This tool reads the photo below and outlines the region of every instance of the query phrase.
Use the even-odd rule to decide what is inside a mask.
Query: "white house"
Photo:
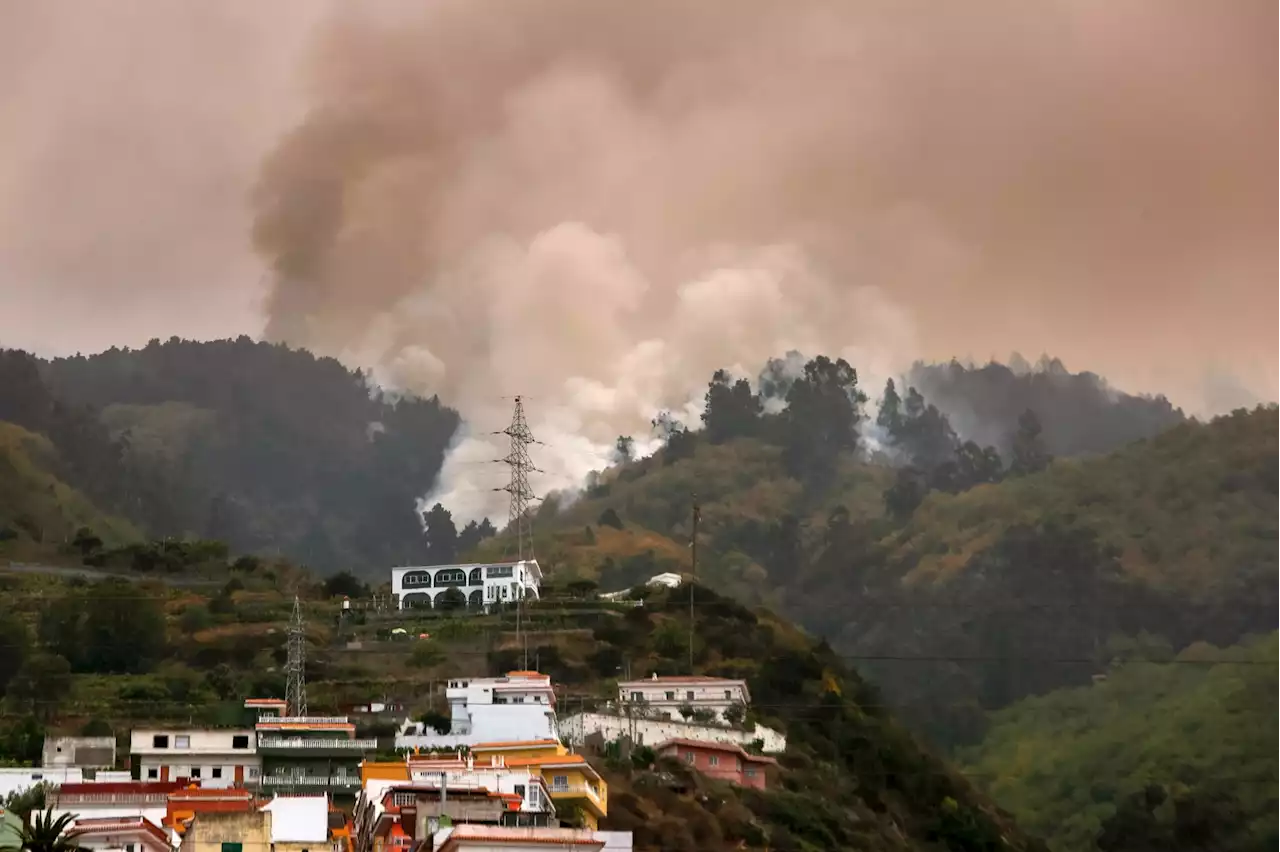
[[[399,610],[428,604],[435,605],[447,589],[456,588],[466,596],[469,606],[477,607],[529,598],[538,598],[542,574],[536,559],[515,562],[402,567],[391,570],[392,593],[396,596]]]
[[[79,767],[83,769],[111,769],[115,763],[116,742],[114,736],[93,737],[51,736],[45,738],[42,751],[42,765],[49,767]]]
[[[709,711],[722,720],[726,711],[735,707],[745,708],[750,702],[750,696],[744,680],[699,676],[654,676],[648,679],[618,682],[619,702],[624,704],[643,705],[655,715],[668,715],[672,719],[682,719],[680,709],[687,705],[699,710]]]
[[[536,672],[512,671],[504,677],[490,678],[454,679],[447,684],[446,697],[450,705],[451,727],[449,734],[440,734],[429,728],[422,730],[409,724],[396,739],[396,748],[447,748],[484,742],[556,739],[555,694],[549,676]]]
[[[662,586],[668,588],[675,588],[681,585],[684,580],[680,574],[671,572],[665,572],[653,576],[644,583],[649,586]],[[607,600],[620,600],[630,594],[631,588],[602,594],[598,597]]]
[[[258,778],[261,768],[261,758],[257,752],[255,732],[249,729],[137,729],[131,732],[131,751],[141,780],[160,781],[182,778],[198,780],[202,786],[215,788],[237,786]]]

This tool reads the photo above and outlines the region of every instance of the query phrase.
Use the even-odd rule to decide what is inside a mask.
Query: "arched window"
[[[431,608],[432,602],[432,598],[430,594],[426,592],[415,592],[402,595],[401,600],[402,608],[408,609],[419,608]]]
[[[483,593],[479,590],[475,590],[470,593],[468,603],[470,607],[477,609],[481,608],[483,605]]]
[[[431,577],[430,572],[424,571],[411,571],[403,575],[401,582],[402,587],[429,587],[431,584]]]
[[[436,572],[434,586],[438,588],[466,585],[467,577],[466,572],[461,569],[443,569]]]
[[[483,570],[481,567],[477,567],[470,570],[468,585],[483,585]]]

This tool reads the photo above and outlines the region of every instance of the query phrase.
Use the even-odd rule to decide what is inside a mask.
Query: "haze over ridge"
[[[871,385],[916,359],[1051,352],[1128,390],[1161,391],[1194,412],[1275,396],[1275,4],[986,2],[982,14],[918,3],[598,3],[570,0],[525,4],[448,0],[429,5],[383,1],[355,8],[296,1],[261,11],[138,4],[127,18],[107,4],[0,6],[0,340],[45,351],[86,350],[174,334],[205,336],[253,331],[369,366],[389,385],[439,393],[482,430],[502,428],[513,392],[533,397],[534,430],[553,446],[541,465],[565,482],[598,465],[612,435],[641,431],[656,406],[679,406],[721,365],[748,372],[786,349],[847,355]],[[467,478],[462,466],[446,473],[446,484]]]

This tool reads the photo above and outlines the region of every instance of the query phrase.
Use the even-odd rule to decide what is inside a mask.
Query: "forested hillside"
[[[860,659],[911,719],[941,745],[969,742],[981,736],[987,711],[1057,687],[1084,683],[1107,662],[1106,645],[1113,634],[1156,633],[1180,648],[1200,639],[1229,645],[1248,633],[1275,628],[1277,413],[1270,408],[1230,415],[1206,424],[1189,422],[1101,458],[1044,462],[1044,469],[959,489],[929,489],[909,515],[896,516],[891,506],[901,473],[842,454],[831,467],[831,484],[818,488],[789,474],[785,450],[758,438],[697,442],[676,460],[664,454],[609,472],[583,499],[560,511],[548,506],[538,520],[538,549],[549,562],[608,588],[624,588],[660,570],[688,570],[693,494],[700,504],[699,575],[746,599],[769,601],[847,654]]]
[[[459,418],[436,400],[386,397],[337,361],[243,338],[203,343],[175,339],[136,350],[112,350],[98,355],[41,362],[21,352],[0,352],[0,419],[48,436],[58,454],[60,474],[105,509],[124,515],[153,537],[195,535],[225,540],[237,551],[285,554],[323,570],[346,568],[377,570],[414,557],[421,545],[421,525],[414,502],[432,486]]]
[[[1048,840],[1058,852],[1085,852],[1097,846],[1105,852],[1182,848],[1186,838],[1213,836],[1217,850],[1275,849],[1277,845],[1277,639],[1275,633],[1226,649],[1198,643],[1175,655],[1167,644],[1148,640],[1128,648],[1130,659],[1112,666],[1104,679],[1090,686],[1058,691],[1043,697],[1026,699],[998,713],[982,746],[963,753],[969,774],[1016,814],[1025,827]]]

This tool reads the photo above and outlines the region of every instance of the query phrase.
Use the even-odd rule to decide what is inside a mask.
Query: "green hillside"
[[[0,560],[45,557],[59,545],[71,540],[81,527],[91,527],[105,540],[117,544],[138,538],[140,534],[129,522],[102,512],[83,494],[60,479],[57,473],[62,464],[57,451],[46,437],[34,434],[11,423],[0,422]]]
[[[1231,848],[1276,849],[1277,767],[1277,638],[1275,634],[1224,650],[1198,643],[1175,656],[1166,648],[1145,648],[1141,658],[1113,667],[1101,683],[1025,700],[999,712],[982,745],[963,754],[968,773],[977,779],[1030,830],[1048,839],[1057,852],[1086,852],[1127,799],[1155,784],[1178,796],[1207,800],[1214,795],[1227,797],[1238,805],[1228,814],[1249,842]]]

